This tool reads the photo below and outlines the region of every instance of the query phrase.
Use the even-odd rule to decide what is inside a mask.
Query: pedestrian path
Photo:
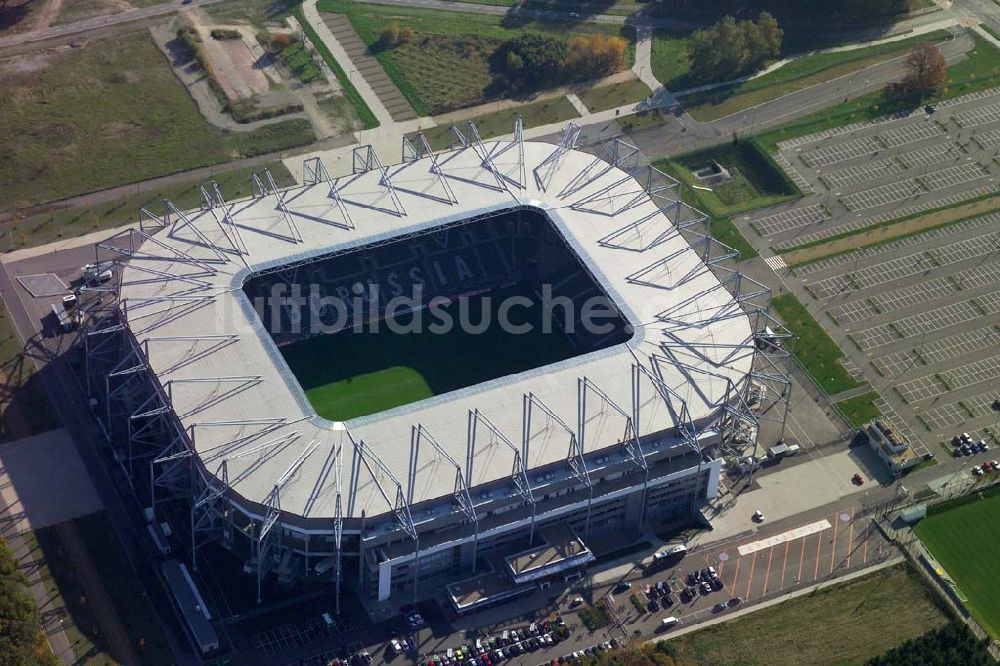
[[[771,268],[775,273],[779,273],[787,269],[787,265],[784,260],[780,255],[774,255],[764,259],[767,266]]]

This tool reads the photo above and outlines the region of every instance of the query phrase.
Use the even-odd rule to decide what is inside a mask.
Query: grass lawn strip
[[[521,114],[524,129],[561,122],[580,117],[576,108],[564,95],[562,97],[535,102],[516,107],[472,117],[482,138],[486,139],[512,133],[516,115]],[[452,124],[443,124],[424,130],[425,136],[434,151],[448,148]],[[465,121],[454,124],[461,129],[465,127]]]
[[[294,14],[306,35],[337,79],[345,96],[350,102],[364,129],[371,129],[378,126],[379,122],[351,82],[349,77],[333,56],[326,45],[319,37],[314,28],[306,19],[301,7],[296,7]]]
[[[946,624],[947,618],[937,605],[937,601],[907,566],[895,566],[842,584],[829,587],[738,618],[667,641],[666,647],[678,666],[726,665],[731,666],[836,666],[859,664],[904,641]],[[891,617],[891,631],[884,623]]]
[[[798,266],[848,252],[885,243],[894,240],[922,233],[984,215],[1000,209],[1000,195],[993,195],[969,203],[947,207],[928,214],[922,214],[897,221],[891,220],[873,227],[813,246],[788,252],[781,255],[788,266]]]
[[[579,35],[585,36],[598,32],[609,36],[620,35],[629,39],[625,68],[634,61],[634,29],[627,26],[611,26],[588,23],[573,24],[568,30],[565,21],[523,20],[515,26],[506,27],[504,16],[346,2],[342,0],[321,0],[317,6],[319,12],[345,14],[364,43],[375,48],[375,54],[386,73],[398,87],[418,115],[435,115],[501,98],[507,94],[506,87],[494,85],[492,56],[501,43],[528,31],[566,40]],[[413,38],[407,42],[385,50],[377,49],[381,31],[391,25],[414,31]]]
[[[995,640],[1000,634],[1000,560],[996,555],[1000,545],[1000,495],[994,494],[986,499],[974,500],[933,513],[916,525],[915,532],[933,555],[968,598],[966,604],[973,615]]]
[[[773,72],[724,90],[712,91],[685,97],[683,101],[686,109],[690,115],[700,122],[708,122],[774,99],[795,91],[843,76],[904,55],[912,50],[914,45],[925,41],[940,42],[950,38],[948,31],[938,31],[930,34],[876,46],[845,51],[807,56],[791,61]]]
[[[102,229],[109,229],[137,222],[140,208],[145,207],[151,211],[162,212],[162,199],[170,199],[181,211],[198,207],[201,201],[199,187],[204,182],[196,180],[154,189],[142,184],[136,186],[136,192],[118,199],[83,208],[73,208],[43,213],[18,221],[9,227],[9,233],[0,238],[0,248],[4,251],[43,245],[59,239],[78,236]],[[291,186],[296,182],[282,162],[274,162],[263,166],[234,169],[217,173],[212,176],[226,200],[230,202],[251,196],[252,190],[251,179],[254,172],[261,172],[268,167],[278,187]]]
[[[748,242],[732,220],[728,218],[723,218],[710,221],[709,232],[711,236],[722,243],[739,252],[741,261],[751,259],[758,256],[756,249]]]
[[[874,119],[899,112],[909,112],[913,106],[904,102],[888,102],[879,91],[828,108],[759,135],[759,139],[767,152],[774,152],[778,142],[823,131],[831,128]],[[968,53],[966,59],[949,67],[946,87],[935,99],[948,99],[995,87],[1000,86],[1000,51],[974,33],[969,33],[975,45]]]
[[[881,415],[880,409],[873,402],[879,398],[878,392],[873,391],[868,393],[843,400],[835,403],[836,406],[850,423],[856,428],[859,428]]]
[[[647,85],[640,80],[634,78],[627,81],[589,88],[582,93],[578,93],[578,97],[591,113],[597,112],[639,102],[649,97],[652,92]]]
[[[838,361],[845,356],[842,351],[793,294],[782,294],[772,300],[773,306],[788,329],[796,334],[794,353],[797,359],[827,395],[833,395],[862,385],[851,377]]]
[[[98,40],[70,51],[40,52],[35,70],[27,73],[0,61],[0,86],[5,93],[0,101],[0,145],[4,146],[5,158],[0,161],[0,209],[20,207],[259,154],[273,152],[310,143],[315,138],[309,121],[298,119],[267,125],[249,132],[228,132],[213,127],[204,119],[184,86],[180,83],[147,32],[137,32]]]
[[[679,179],[688,189],[687,193],[696,201],[695,206],[719,219],[752,209],[778,204],[802,196],[797,187],[756,142],[751,140],[737,143],[726,143],[704,150],[693,152],[657,162],[656,166]],[[724,183],[707,185],[694,176],[694,171],[707,166],[715,161],[730,172],[731,180]]]

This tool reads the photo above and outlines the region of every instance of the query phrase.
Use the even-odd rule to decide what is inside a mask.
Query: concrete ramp
[[[377,59],[371,53],[356,32],[345,15],[339,14],[320,13],[321,18],[348,55],[355,67],[363,76],[391,116],[394,121],[399,122],[412,120],[417,117],[411,106],[398,88],[388,76]]]

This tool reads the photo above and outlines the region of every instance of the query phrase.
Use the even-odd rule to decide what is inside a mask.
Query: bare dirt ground
[[[269,89],[269,83],[267,77],[257,63],[257,59],[253,55],[243,40],[221,40],[219,44],[231,62],[236,73],[244,85],[250,90],[251,94],[266,94]]]
[[[62,0],[63,4],[61,12],[53,20],[52,25],[60,25],[102,16],[108,16],[138,8],[125,0]]]
[[[43,8],[37,19],[33,28],[35,30],[41,30],[49,27],[62,10],[63,0],[49,0]]]

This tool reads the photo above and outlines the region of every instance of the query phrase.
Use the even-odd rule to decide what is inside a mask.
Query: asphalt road
[[[0,49],[72,35],[116,25],[159,16],[171,13],[187,7],[195,7],[215,3],[221,0],[171,0],[173,1],[138,9],[125,11],[117,14],[105,15],[66,24],[0,38]]]
[[[667,118],[665,124],[629,133],[635,145],[642,146],[643,152],[650,155],[666,155],[679,154],[716,144],[737,135],[751,135],[807,115],[823,108],[862,96],[901,78],[905,74],[904,55],[860,71],[795,92],[709,123],[699,123],[687,115],[677,118]],[[962,57],[975,44],[970,36],[962,34],[943,44],[940,49],[950,63]]]

